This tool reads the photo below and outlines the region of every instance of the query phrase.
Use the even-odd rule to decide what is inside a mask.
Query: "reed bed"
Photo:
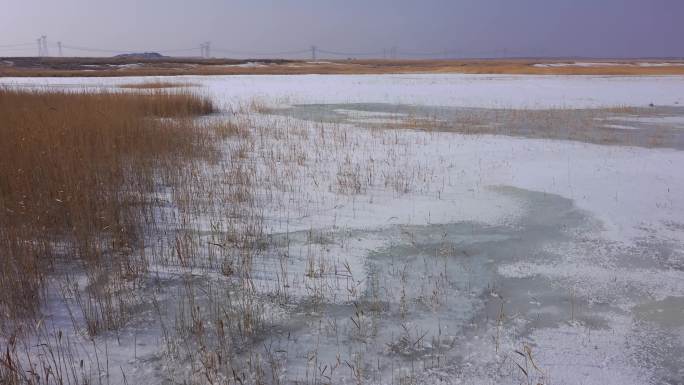
[[[4,253],[0,266],[0,322],[34,315],[39,305],[46,276],[58,259],[95,266],[124,257],[131,248],[144,222],[150,219],[150,201],[145,196],[154,190],[156,185],[170,179],[186,161],[210,156],[212,143],[207,128],[190,121],[192,117],[214,112],[215,108],[210,101],[188,92],[172,93],[157,91],[143,95],[128,93],[97,93],[0,89],[0,230],[0,249]]]

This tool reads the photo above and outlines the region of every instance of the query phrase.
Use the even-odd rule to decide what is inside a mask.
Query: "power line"
[[[450,53],[450,51],[430,52],[415,52],[405,51],[401,50],[403,51],[397,51],[397,54],[401,56],[406,56],[423,57],[442,56],[446,54]]]
[[[30,43],[26,43],[10,44],[0,45],[0,48],[4,48],[6,47],[8,48],[13,47],[17,47],[33,45],[36,44],[32,42]]]
[[[35,43],[30,44],[34,47],[28,47],[28,46],[21,48],[0,48],[0,51],[3,52],[7,52],[20,51],[24,52],[29,51],[33,51],[35,50]]]
[[[165,53],[182,52],[191,52],[204,49],[197,47],[193,47],[173,49],[164,49],[130,50],[119,50],[107,49],[88,47],[78,46],[67,44],[62,43],[61,46],[62,48],[72,50],[86,52],[104,53],[115,54],[120,54],[132,52],[161,52]],[[207,51],[208,54],[208,48]]]
[[[59,51],[60,47],[64,50],[98,53],[117,54],[132,52],[161,52],[165,53],[182,52],[199,52],[202,57],[211,57],[211,51],[232,55],[262,56],[295,55],[302,55],[311,51],[307,49],[287,51],[267,52],[246,51],[232,50],[227,49],[210,47],[210,42],[204,42],[198,47],[192,47],[169,49],[147,49],[143,50],[133,49],[112,49],[92,47],[70,44],[67,42],[59,42],[56,44],[48,44],[46,37],[41,36],[37,39],[37,43],[27,43],[9,44],[0,46],[0,50],[5,51],[10,50],[5,48],[23,47],[38,44],[38,56],[47,56],[48,52],[48,46],[55,46]]]
[[[380,56],[384,54],[384,52],[383,51],[375,52],[345,52],[333,51],[322,49],[318,49],[318,52],[323,53],[330,55],[337,56],[348,56],[346,57],[353,56]]]
[[[107,49],[95,48],[76,46],[68,44],[62,44],[62,47],[68,49],[80,51],[91,52],[113,53],[115,53],[130,52],[131,51],[123,50],[115,50]]]
[[[199,49],[201,49],[197,47],[191,47],[193,48],[188,48],[172,49],[152,50],[147,50],[150,51],[156,51],[169,53],[170,52],[184,52],[195,51]]]
[[[258,56],[267,56],[290,55],[299,55],[309,53],[311,52],[311,49],[298,50],[294,51],[267,52],[242,51],[238,51],[225,49],[221,48],[211,48],[216,52],[235,55]]]
[[[264,52],[235,50],[217,47],[210,47],[210,42],[207,41],[199,45],[199,47],[193,47],[173,49],[148,49],[143,51],[150,52],[162,52],[166,53],[179,52],[195,52],[199,51],[200,56],[207,58],[211,57],[211,51],[227,55],[246,56],[255,56],[259,57],[268,56],[285,56],[304,55],[310,52],[312,60],[315,60],[322,54],[330,56],[351,57],[387,57],[388,52],[386,48],[382,51],[350,52],[339,51],[312,46],[308,49],[300,49],[296,50]],[[67,42],[55,45],[58,50],[63,49],[86,52],[116,54],[139,51],[141,50],[121,49],[110,49],[77,45],[72,45]],[[399,51],[396,47],[392,47],[389,51],[390,57],[395,58],[399,55],[402,56],[435,56],[443,54],[443,52],[417,52]],[[45,36],[41,36],[39,43],[39,56],[48,56],[48,44]],[[35,43],[19,43],[5,45],[0,47],[18,47],[31,45]]]
[[[314,46],[304,49],[298,49],[286,51],[261,52],[257,51],[243,51],[211,46],[209,41],[203,42],[198,46],[182,48],[137,50],[125,49],[110,49],[77,45],[61,42],[54,44],[48,44],[47,36],[43,35],[37,39],[35,43],[20,43],[0,45],[0,51],[18,51],[27,50],[30,45],[38,44],[38,56],[49,56],[49,46],[55,47],[60,56],[64,49],[74,51],[109,54],[117,54],[133,52],[189,53],[196,52],[202,57],[209,58],[213,52],[223,55],[231,56],[264,57],[293,56],[306,57],[307,53],[314,61],[324,56],[341,57],[348,57],[386,58],[395,59],[399,57],[410,58],[438,58],[461,57],[509,57],[526,54],[506,49],[484,51],[451,50],[447,49],[439,51],[416,51],[401,49],[395,46],[377,51],[368,51],[348,52],[330,49],[324,47]]]

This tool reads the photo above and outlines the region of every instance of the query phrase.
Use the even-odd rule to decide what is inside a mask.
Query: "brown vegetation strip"
[[[574,60],[561,61],[524,59],[496,60],[352,60],[311,63],[304,61],[268,61],[262,66],[236,66],[234,60],[202,59],[189,59],[185,61],[177,58],[164,61],[156,61],[140,63],[134,67],[111,67],[111,65],[122,65],[118,60],[115,64],[105,64],[107,59],[99,59],[103,64],[96,69],[80,66],[91,62],[85,59],[72,58],[53,63],[49,61],[38,61],[20,65],[0,67],[0,77],[42,77],[46,76],[69,77],[165,76],[186,75],[203,75],[292,74],[371,74],[412,73],[448,73],[558,75],[684,75],[684,66],[681,61],[666,61],[675,65],[651,66],[639,66],[634,64],[641,62],[661,62],[657,59],[647,60],[599,61],[603,65],[597,66],[563,66],[541,67],[534,65],[540,63],[549,64],[574,62]]]
[[[39,304],[47,273],[59,259],[101,269],[118,269],[125,275],[127,263],[116,265],[117,257],[126,254],[144,222],[155,219],[149,212],[146,195],[154,190],[156,184],[173,179],[183,162],[211,155],[211,140],[204,127],[191,121],[191,117],[212,112],[215,108],[210,101],[188,92],[169,93],[159,89],[145,95],[129,93],[71,93],[52,91],[23,91],[0,88],[0,225],[0,294],[0,326],[5,331],[6,321],[32,315]]]

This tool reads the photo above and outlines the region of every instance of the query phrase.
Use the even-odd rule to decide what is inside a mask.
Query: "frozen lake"
[[[684,105],[684,76],[647,76],[643,77],[597,76],[551,76],[440,74],[412,74],[408,75],[289,75],[187,76],[157,78],[141,77],[111,78],[1,78],[0,83],[33,86],[49,85],[59,87],[81,86],[85,85],[97,87],[159,79],[164,80],[175,80],[202,85],[204,91],[227,103],[248,102],[256,98],[265,98],[272,102],[288,104],[331,103],[381,103],[444,106],[499,108],[575,108],[633,106],[646,106],[652,103],[661,106]]]
[[[251,260],[249,306],[238,299],[226,306],[237,311],[253,311],[259,320],[257,337],[235,342],[231,359],[264,376],[244,377],[240,382],[295,383],[602,384],[681,384],[684,378],[684,77],[505,76],[439,75],[325,76],[231,76],[174,78],[219,102],[224,111],[207,119],[236,119],[252,128],[255,139],[240,160],[253,169],[255,197],[249,210],[257,210],[267,245]],[[211,292],[238,293],[240,285],[209,267],[193,269],[163,264],[151,267],[150,288],[142,289],[141,311],[118,333],[99,336],[96,344],[106,344],[112,369],[111,382],[146,383],[204,383],[189,359],[161,346],[163,323],[172,324],[183,311],[176,297],[189,288],[179,277],[193,275],[198,292],[194,305],[209,310],[216,305]],[[3,78],[0,83],[21,87],[108,88],[146,78]],[[199,214],[181,228],[204,241],[218,242],[224,217]],[[72,322],[56,294],[45,318],[66,331]],[[156,306],[166,309],[166,318],[153,312],[147,295],[154,290]],[[228,157],[238,144],[227,142],[225,163],[236,161]],[[220,166],[206,170],[223,179]]]

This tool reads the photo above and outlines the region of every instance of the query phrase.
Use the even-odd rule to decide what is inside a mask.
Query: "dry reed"
[[[59,259],[105,269],[114,261],[124,260],[145,221],[151,219],[149,199],[145,196],[154,191],[155,185],[169,179],[181,166],[183,161],[207,156],[211,141],[203,127],[190,121],[190,117],[214,112],[211,101],[187,92],[171,93],[157,90],[147,94],[40,91],[21,91],[0,88],[0,229],[0,248],[4,254],[0,264],[0,326],[9,320],[35,315],[39,305],[46,275]],[[128,272],[135,270],[124,263]]]

